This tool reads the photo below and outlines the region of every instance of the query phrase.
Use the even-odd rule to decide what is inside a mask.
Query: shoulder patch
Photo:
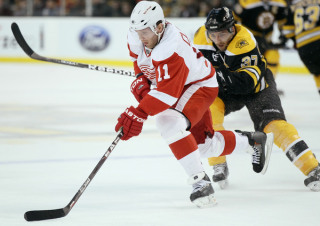
[[[249,42],[244,39],[241,39],[237,41],[236,44],[236,48],[240,48],[240,49],[250,44],[249,43]]]
[[[237,33],[234,37],[232,41],[230,43],[227,48],[226,54],[235,55],[243,54],[252,51],[256,46],[256,42],[254,37],[250,31],[243,26],[241,25],[236,24],[235,26],[237,31]]]

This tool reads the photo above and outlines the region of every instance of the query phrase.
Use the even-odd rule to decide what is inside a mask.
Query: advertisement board
[[[27,42],[33,50],[39,54],[47,57],[58,58],[69,60],[78,60],[86,62],[125,66],[132,66],[130,60],[127,47],[127,33],[129,26],[129,18],[106,18],[68,17],[63,18],[51,17],[2,17],[0,20],[0,62],[33,62],[22,50],[18,45],[11,31],[11,25],[14,21],[18,24]],[[206,18],[168,18],[168,21],[174,24],[192,40],[193,36],[197,29],[204,24]],[[294,71],[306,71],[295,50],[282,50],[280,56],[280,62],[282,67],[295,67]]]

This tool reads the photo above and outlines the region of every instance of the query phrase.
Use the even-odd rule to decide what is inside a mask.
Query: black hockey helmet
[[[223,30],[228,29],[229,32],[231,32],[230,28],[235,24],[234,18],[232,12],[233,11],[226,7],[221,7],[223,8],[215,8],[210,11],[207,17],[205,24],[205,28],[210,32],[215,32]]]

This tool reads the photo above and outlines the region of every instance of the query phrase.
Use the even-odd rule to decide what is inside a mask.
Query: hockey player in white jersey
[[[190,200],[199,207],[206,207],[216,204],[214,193],[210,180],[204,171],[200,157],[207,157],[227,155],[234,151],[251,149],[253,170],[258,173],[262,173],[266,171],[272,147],[273,135],[260,132],[241,132],[225,131],[213,132],[209,108],[218,94],[218,85],[214,68],[192,44],[186,35],[170,23],[165,21],[162,9],[158,3],[151,1],[140,1],[133,9],[130,20],[130,28],[128,34],[128,46],[137,78],[131,85],[131,91],[139,102],[137,107],[128,107],[119,117],[115,130],[123,129],[122,140],[127,140],[141,133],[144,121],[150,116],[156,116],[156,123],[159,131],[168,144],[175,157],[182,166],[189,177],[189,183],[193,186]]]

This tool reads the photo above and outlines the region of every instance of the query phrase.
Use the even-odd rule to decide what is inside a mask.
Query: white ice
[[[299,226],[303,225],[312,226],[320,226],[320,193],[312,192],[302,184],[305,177],[287,158],[280,149],[274,147],[267,175],[258,175],[252,171],[250,156],[245,153],[235,153],[228,157],[230,170],[230,187],[226,190],[221,190],[218,186],[214,185],[218,206],[206,209],[198,209],[189,200],[191,188],[186,182],[187,178],[184,172],[156,130],[153,117],[146,122],[141,135],[126,142],[121,140],[67,217],[60,219],[29,223],[24,220],[23,216],[26,211],[62,208],[68,203],[89,175],[116,136],[114,129],[118,116],[127,106],[137,105],[129,90],[129,85],[133,79],[129,77],[52,64],[32,64],[0,64],[0,226],[36,225],[73,226],[91,225],[96,226],[218,226]],[[295,125],[303,139],[307,142],[317,156],[320,156],[319,130],[320,126],[320,98],[316,90],[312,76],[304,75],[280,74],[277,79],[278,85],[286,93],[282,100],[288,121]],[[230,129],[253,130],[252,124],[245,109],[226,117],[225,128]],[[203,163],[209,175],[213,173],[204,158]]]

